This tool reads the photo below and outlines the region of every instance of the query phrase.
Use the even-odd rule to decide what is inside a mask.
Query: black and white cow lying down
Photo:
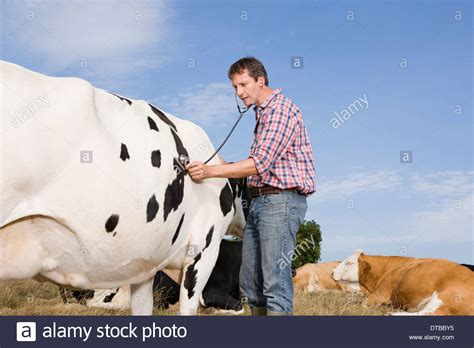
[[[227,239],[225,236],[221,243],[218,258],[216,264],[204,289],[200,301],[204,307],[212,307],[217,309],[221,312],[226,312],[235,314],[239,314],[243,313],[243,305],[241,301],[239,286],[239,273],[242,260],[242,240]],[[160,304],[163,308],[167,308],[171,304],[175,304],[179,299],[179,284],[178,286],[179,275],[171,274],[164,272],[158,272],[155,278],[155,289],[160,292]]]
[[[196,313],[200,297],[217,259],[221,240],[225,233],[241,233],[245,223],[240,202],[242,192],[238,181],[216,178],[194,183],[181,167],[180,159],[205,160],[215,151],[205,132],[193,123],[174,117],[141,100],[130,100],[94,87],[83,79],[49,77],[7,62],[0,62],[1,89],[2,179],[0,183],[0,279],[23,279],[32,277],[77,289],[110,289],[130,284],[132,315],[151,315],[153,306],[153,287],[154,275],[165,268],[183,271],[180,289],[180,314],[191,315]],[[216,155],[209,164],[220,163]]]
[[[203,306],[216,308],[220,312],[239,314],[243,313],[243,306],[241,300],[239,289],[239,272],[242,259],[242,241],[229,238],[225,236],[221,243],[219,254],[216,264],[204,289],[200,301]],[[114,290],[94,290],[72,291],[66,292],[65,288],[60,288],[61,296],[64,302],[68,304],[68,292],[81,304],[93,307],[108,308],[129,308],[130,304],[130,291],[128,285]],[[180,279],[182,276],[180,272],[165,270],[156,273],[154,280],[155,306],[165,309],[179,301],[180,289]]]

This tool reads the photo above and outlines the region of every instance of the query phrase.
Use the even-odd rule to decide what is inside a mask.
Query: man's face
[[[264,77],[259,77],[257,81],[252,77],[248,74],[248,70],[246,69],[241,73],[232,75],[232,84],[238,97],[244,102],[245,106],[256,104],[257,99],[260,95],[264,84]]]

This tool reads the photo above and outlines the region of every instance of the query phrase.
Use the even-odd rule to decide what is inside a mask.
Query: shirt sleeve
[[[298,125],[296,119],[287,107],[280,105],[273,109],[268,116],[265,117],[265,121],[261,128],[263,130],[262,134],[256,136],[256,143],[248,158],[254,159],[259,175],[264,175],[284,154],[288,149],[290,145],[294,142],[297,132]]]

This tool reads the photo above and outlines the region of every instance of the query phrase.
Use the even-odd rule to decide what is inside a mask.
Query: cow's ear
[[[364,261],[361,261],[359,265],[359,271],[361,271],[365,273],[366,272],[370,271],[371,267],[371,266],[368,262]]]

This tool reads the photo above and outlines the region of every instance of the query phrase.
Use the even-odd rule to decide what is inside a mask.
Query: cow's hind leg
[[[443,301],[439,298],[437,290],[431,296],[423,300],[418,306],[418,308],[422,308],[421,310],[414,312],[404,312],[406,311],[399,312],[395,312],[389,313],[389,315],[396,316],[416,316],[433,315],[437,314],[442,315],[441,305],[442,305]]]
[[[43,248],[40,241],[38,239],[38,235],[30,219],[27,218],[14,222],[0,229],[0,279],[22,279],[31,278],[50,265],[45,264]]]
[[[221,240],[219,231],[215,231],[213,226],[209,231],[206,237],[206,243],[203,249],[199,252],[193,257],[191,261],[188,261],[184,269],[184,275],[181,283],[180,296],[180,315],[195,315],[199,304],[199,300],[203,290],[208,280],[217,260]],[[193,250],[192,245],[189,250]]]
[[[153,307],[153,285],[154,279],[153,277],[148,280],[142,283],[136,284],[131,284],[130,288],[131,292],[130,302],[132,313],[132,315],[152,315]]]

